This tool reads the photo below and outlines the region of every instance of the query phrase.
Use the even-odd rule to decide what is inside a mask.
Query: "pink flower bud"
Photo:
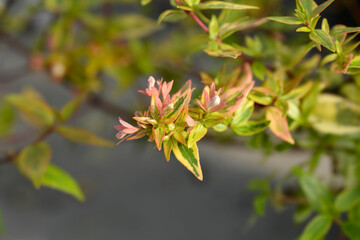
[[[148,88],[150,89],[154,87],[155,85],[155,81],[154,77],[150,76],[148,79]]]

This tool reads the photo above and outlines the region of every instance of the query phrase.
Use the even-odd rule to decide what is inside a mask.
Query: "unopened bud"
[[[60,78],[64,77],[64,76],[66,72],[66,66],[61,62],[56,62],[51,65],[51,72],[52,76],[56,78]]]
[[[208,108],[212,108],[218,106],[220,103],[220,97],[216,95],[215,97],[214,95],[213,99],[212,97],[208,104]]]
[[[153,125],[156,125],[157,123],[157,121],[153,119],[150,119],[146,121]]]
[[[155,86],[155,80],[151,75],[148,79],[148,88],[150,89]]]
[[[127,134],[123,133],[123,131],[119,131],[116,135],[116,138],[119,140],[125,137],[125,135]]]
[[[175,129],[175,124],[173,123],[169,124],[168,125],[168,129],[171,131]]]
[[[163,141],[169,140],[170,138],[167,134],[165,137],[164,135]]]

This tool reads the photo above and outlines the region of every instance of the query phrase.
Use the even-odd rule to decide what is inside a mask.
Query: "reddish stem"
[[[198,18],[194,12],[185,10],[183,11],[192,18],[193,18],[193,19],[204,31],[208,33],[209,31],[208,27]],[[184,5],[180,0],[176,0],[176,1],[180,6],[184,6]]]

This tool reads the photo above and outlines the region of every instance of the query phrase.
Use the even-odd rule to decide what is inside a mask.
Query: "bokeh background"
[[[69,172],[79,182],[87,198],[82,204],[70,196],[46,188],[34,189],[31,183],[21,175],[13,164],[3,164],[0,168],[0,200],[6,232],[0,239],[9,240],[52,240],[75,239],[79,240],[112,239],[267,239],[296,239],[305,225],[294,225],[292,218],[293,208],[277,209],[268,206],[264,217],[254,220],[253,199],[255,193],[248,191],[249,180],[270,175],[278,177],[310,156],[307,152],[295,151],[273,155],[265,160],[261,151],[250,150],[239,140],[225,134],[218,139],[209,138],[199,144],[201,162],[204,174],[204,182],[197,181],[174,157],[167,163],[162,153],[157,151],[152,144],[142,141],[125,142],[113,148],[90,147],[72,143],[56,135],[52,135],[48,139],[53,151],[52,161]],[[153,20],[139,24],[140,31],[132,32],[120,27],[115,30],[124,33],[118,40],[127,46],[122,50],[130,49],[131,57],[119,50],[127,63],[118,62],[120,71],[115,74],[103,74],[100,81],[101,87],[95,89],[101,97],[116,107],[105,110],[91,104],[84,104],[70,124],[88,129],[107,139],[114,139],[115,131],[112,126],[116,123],[116,116],[139,109],[146,99],[135,91],[145,88],[147,77],[151,75],[168,80],[174,79],[179,86],[189,77],[200,87],[198,71],[217,72],[225,60],[209,58],[199,50],[199,46],[205,39],[200,30],[188,19],[180,23],[164,23],[159,27],[154,23],[161,12],[172,7],[166,0],[155,0],[148,6],[142,8],[137,1],[114,1],[109,5],[94,7],[89,11],[94,14],[104,11],[104,17],[130,14],[139,14]],[[7,10],[7,18],[3,17],[0,38],[0,96],[10,92],[17,92],[27,86],[35,87],[53,107],[60,107],[70,99],[73,93],[65,86],[70,83],[55,81],[53,77],[28,67],[30,59],[12,46],[18,44],[2,32],[6,31],[23,45],[31,48],[41,34],[47,34],[54,17],[60,17],[49,10],[42,10],[21,20],[12,22],[10,15],[22,17],[28,6],[45,4],[46,1],[2,1],[3,7],[10,3]],[[357,0],[338,0],[324,12],[330,24],[341,23],[351,26],[359,25],[360,13]],[[10,147],[16,149],[30,142],[37,132],[20,120],[9,135],[3,136],[0,141],[0,151],[4,151]],[[236,1],[264,6],[256,15],[261,16],[289,14],[295,5],[294,1],[258,1]],[[99,38],[103,43],[110,34],[102,33],[101,28],[91,32],[90,37]],[[325,160],[322,168],[325,172],[328,167]],[[336,228],[329,237],[337,236]],[[243,41],[242,34],[238,34],[239,42]],[[102,57],[100,52],[91,57]],[[122,112],[116,113],[117,108]]]

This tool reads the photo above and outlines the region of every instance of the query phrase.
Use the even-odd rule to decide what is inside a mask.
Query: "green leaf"
[[[44,176],[42,180],[42,185],[51,188],[58,190],[71,195],[78,199],[80,201],[84,201],[85,199],[84,195],[82,191],[76,181],[67,173],[63,170],[56,166],[52,165],[50,165],[47,169]]]
[[[319,93],[322,89],[322,88],[319,83],[315,83],[313,88],[310,91],[304,98],[301,106],[302,114],[304,119],[307,119],[309,115],[314,109],[316,107],[317,99]]]
[[[233,34],[234,33],[238,31],[244,30],[249,28],[249,26],[255,27],[253,26],[259,26],[265,23],[267,21],[264,19],[257,20],[255,19],[249,19],[248,21],[248,17],[242,17],[244,18],[239,18],[232,22],[231,21],[227,22],[222,22],[221,26],[219,30],[219,34],[222,41],[223,40],[227,38]]]
[[[290,101],[286,102],[288,103],[289,110],[288,108],[288,116],[292,119],[296,121],[299,120],[301,114],[300,112],[299,105],[299,101],[293,100],[295,101]]]
[[[196,4],[196,8],[201,9],[226,9],[239,10],[254,9],[258,9],[258,7],[254,6],[237,4],[228,2],[218,1],[206,1],[208,2],[201,3],[197,5]]]
[[[257,91],[253,91],[249,93],[248,97],[255,102],[264,105],[268,105],[272,103],[274,98],[273,97]]]
[[[342,231],[352,240],[360,240],[360,222],[358,221],[346,221],[341,227]]]
[[[255,134],[261,132],[267,128],[269,126],[270,122],[271,121],[264,120],[262,121],[249,121],[244,125],[243,125],[232,127],[235,133],[239,135],[244,135],[246,136]]]
[[[229,127],[225,124],[221,123],[216,125],[212,128],[216,131],[219,132],[223,132],[227,130],[228,128]]]
[[[354,134],[360,132],[360,105],[351,102],[341,97],[335,95],[329,94],[322,94],[317,97],[316,105],[315,105],[313,110],[308,119],[312,126],[319,132],[332,134],[339,135]]]
[[[153,131],[154,135],[155,142],[158,149],[160,152],[162,145],[163,139],[165,135],[165,128],[163,127],[158,127],[153,129],[155,130]]]
[[[356,221],[359,222],[360,220],[360,204],[357,204],[355,207],[351,208],[348,212],[348,219],[352,221]]]
[[[176,17],[180,18],[184,16],[185,16],[183,11],[181,10],[167,10],[163,12],[162,12],[159,17],[157,23],[159,24],[167,19],[168,18],[173,17],[177,16]]]
[[[345,190],[338,195],[335,201],[335,205],[336,209],[342,212],[343,211],[347,211],[354,207],[356,204],[360,203],[360,186],[357,187],[352,189],[346,190]]]
[[[311,207],[307,205],[303,206],[304,205],[298,205],[296,208],[294,215],[294,222],[297,224],[299,224],[303,222],[309,218],[313,212],[313,211]]]
[[[314,84],[312,83],[314,82],[307,82],[301,86],[292,90],[288,93],[284,95],[279,98],[281,100],[297,100],[302,98],[303,97],[310,91]]]
[[[360,27],[341,27],[343,28],[339,28],[332,30],[330,34],[333,35],[348,33],[356,32],[360,32]]]
[[[150,3],[151,3],[152,0],[141,0],[141,5],[145,6],[146,5]]]
[[[264,80],[265,75],[266,71],[266,67],[264,63],[260,61],[255,61],[251,66],[251,68],[255,76],[261,80]]]
[[[168,162],[169,162],[172,148],[172,144],[171,139],[166,139],[168,140],[164,140],[163,143],[164,154],[167,161]]]
[[[32,181],[35,187],[37,188],[41,186],[42,179],[49,165],[51,158],[51,148],[46,142],[41,142],[36,144],[28,146],[22,150],[16,159],[16,164],[20,172]]]
[[[190,149],[196,142],[197,142],[205,136],[207,132],[207,128],[202,124],[201,123],[197,123],[196,125],[191,131],[188,137],[188,144],[187,144]]]
[[[231,123],[231,127],[234,127],[242,125],[247,122],[253,112],[254,108],[254,103],[252,100],[246,99],[240,106],[236,111],[234,114],[234,117]]]
[[[295,174],[299,180],[300,186],[313,209],[321,213],[327,213],[334,214],[333,203],[334,199],[330,191],[317,179],[310,174],[306,172],[299,168],[294,169]]]
[[[317,4],[312,0],[299,0],[299,2],[305,11],[307,15],[308,17],[317,6]]]
[[[212,15],[211,18],[211,20],[209,24],[209,38],[212,40],[216,40],[218,36],[219,26],[217,19],[215,15]]]
[[[265,214],[267,199],[268,201],[269,194],[267,193],[263,193],[258,195],[254,198],[254,199],[253,203],[256,215],[263,216]]]
[[[206,49],[204,49],[204,52],[211,56],[220,57],[227,57],[236,59],[237,57],[241,55],[241,50],[228,44],[223,43],[213,40],[210,40]]]
[[[60,112],[62,119],[64,122],[70,119],[73,115],[79,108],[81,104],[84,99],[84,95],[77,97],[70,101],[65,105],[62,108]]]
[[[321,29],[316,29],[312,31],[309,36],[310,36],[310,39],[317,43],[322,45],[327,48],[331,51],[335,52],[336,49],[334,44],[332,40],[330,35],[323,30]]]
[[[278,17],[274,16],[272,17],[267,17],[268,20],[270,20],[286,24],[291,25],[298,25],[303,23],[300,21],[295,17]]]
[[[0,137],[5,135],[10,132],[12,127],[14,123],[15,117],[13,111],[11,107],[8,103],[4,102],[0,105]]]
[[[226,119],[227,116],[222,116],[222,113],[215,112],[208,114],[209,115],[205,118],[204,118],[202,122],[204,126],[208,128],[212,128],[219,124],[223,123]]]
[[[187,11],[193,11],[195,10],[191,7],[179,5],[175,6],[179,9]]]
[[[178,160],[181,163],[201,181],[203,180],[203,176],[200,164],[198,149],[196,144],[193,144],[191,148],[189,148],[180,143],[178,145],[178,142],[173,140],[172,144],[172,148],[175,156]]]
[[[289,106],[288,101],[282,100],[280,99],[275,102],[275,107],[279,109],[282,112],[282,116],[284,119],[287,115],[289,108]]]
[[[52,109],[43,101],[39,98],[31,97],[23,94],[10,94],[5,97],[5,100],[20,111],[22,113],[30,120],[35,123],[39,125],[50,125],[54,122],[55,116],[55,115]]]
[[[190,7],[193,7],[194,5],[194,0],[184,0],[186,4]]]
[[[330,216],[323,215],[319,215],[312,219],[312,220],[306,227],[304,231],[300,237],[299,240],[320,240],[324,237],[331,227],[332,219]]]
[[[296,29],[296,32],[311,32],[311,29],[309,27],[303,26],[304,27],[300,27]]]
[[[58,126],[56,129],[57,132],[66,138],[72,141],[84,144],[96,146],[103,146],[110,147],[114,146],[114,143],[108,140],[103,139],[85,130],[78,128],[66,126]]]
[[[176,119],[180,114],[184,107],[191,97],[191,90],[189,86],[187,85],[186,89],[180,91],[182,92],[177,94],[182,94],[172,103],[174,104],[174,108],[168,113],[165,115],[165,119],[169,119],[171,121],[168,123],[171,123],[175,121]]]
[[[335,0],[329,0],[325,2],[316,7],[311,13],[310,16],[310,18],[312,18],[318,15],[319,14],[333,2]]]
[[[253,179],[255,180],[251,180],[248,186],[249,191],[250,190],[257,191],[266,192],[270,193],[271,191],[270,184],[271,186],[271,179]]]
[[[357,57],[354,57],[350,64],[349,63],[349,68],[360,68],[360,56],[355,56]]]
[[[321,29],[327,33],[329,33],[329,29],[330,29],[328,22],[326,18],[325,18],[322,20],[322,24]]]
[[[5,232],[4,226],[3,223],[3,216],[1,208],[0,210],[0,234],[4,234]]]

